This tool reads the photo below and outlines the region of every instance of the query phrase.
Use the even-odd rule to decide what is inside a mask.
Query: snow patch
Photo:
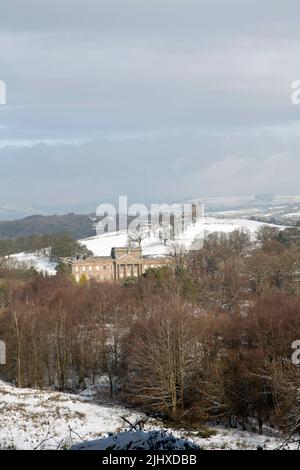
[[[249,230],[251,236],[254,241],[257,231],[262,226],[267,225],[281,229],[285,227],[244,219],[227,219],[208,217],[203,217],[194,224],[190,224],[178,239],[172,241],[168,241],[165,246],[158,236],[152,233],[149,237],[145,238],[141,243],[143,255],[150,256],[169,255],[174,248],[174,245],[180,245],[184,250],[189,250],[196,239],[203,237],[208,234],[215,232],[229,233],[237,229]],[[79,240],[80,243],[86,245],[88,249],[92,251],[95,256],[110,256],[112,247],[123,247],[128,246],[128,235],[126,230],[121,231],[106,233],[97,236]]]
[[[201,437],[201,427],[192,431],[166,429],[163,423],[154,419],[147,421],[147,417],[142,413],[131,409],[114,402],[105,396],[105,381],[100,381],[95,391],[91,386],[86,394],[78,395],[48,390],[17,388],[0,380],[0,449],[65,449],[75,446],[79,448],[102,448],[113,443],[119,447],[133,441],[138,445],[148,440],[150,434],[154,439],[164,436],[170,439],[177,438],[176,445],[184,445],[185,441],[204,449],[255,449],[259,447],[267,449],[274,449],[283,444],[283,439],[273,431],[266,430],[266,434],[262,435],[236,429],[230,429],[220,426],[210,426],[211,437]],[[123,418],[132,423],[144,420],[146,423],[142,432],[132,433]],[[289,444],[287,448],[297,448],[297,444]]]
[[[136,431],[127,431],[102,439],[95,440],[73,446],[70,450],[183,450],[200,449],[197,445],[190,441],[183,439],[174,437],[171,433],[164,431],[154,431],[146,432],[140,430]]]
[[[51,261],[45,256],[39,254],[33,253],[26,253],[22,252],[22,253],[13,254],[7,257],[9,263],[15,266],[25,267],[29,270],[32,266],[38,272],[44,274],[51,275],[51,276],[56,274],[56,269],[57,263]]]

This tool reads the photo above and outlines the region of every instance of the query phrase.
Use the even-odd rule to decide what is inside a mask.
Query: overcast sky
[[[291,82],[300,78],[300,4],[298,0],[96,0],[0,0],[0,79],[7,83],[7,105],[0,105],[0,204],[61,205],[115,199],[118,194],[127,194],[134,202],[167,201],[190,197],[244,195],[265,192],[284,194],[300,194],[300,107],[291,103]]]

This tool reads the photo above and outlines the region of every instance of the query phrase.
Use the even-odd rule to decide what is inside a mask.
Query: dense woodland
[[[59,215],[51,215],[47,216],[39,215],[32,215],[19,220],[5,221],[0,221],[0,238],[8,238],[27,237],[33,235],[39,235],[37,236],[56,234],[64,232],[76,239],[89,237],[95,235],[94,220],[95,222],[95,215],[84,215],[69,213],[71,214]]]
[[[87,379],[96,380],[101,374],[109,377],[111,394],[145,410],[159,412],[178,420],[191,423],[219,422],[247,427],[255,423],[261,432],[263,424],[273,425],[287,431],[300,427],[300,367],[292,363],[292,343],[300,337],[300,246],[282,239],[274,229],[264,228],[259,231],[257,242],[253,243],[246,231],[235,231],[229,235],[212,234],[206,238],[203,249],[184,254],[178,247],[174,252],[174,268],[153,269],[137,280],[129,279],[122,285],[90,282],[76,283],[67,272],[59,272],[56,277],[46,278],[32,271],[12,270],[3,265],[0,270],[0,338],[7,343],[7,366],[1,366],[2,377],[21,387],[48,387],[64,390],[75,390],[84,387]]]
[[[0,258],[8,257],[13,254],[24,252],[32,252],[47,257],[52,261],[59,261],[60,258],[66,257],[87,256],[93,254],[86,247],[75,240],[68,233],[57,233],[59,234],[41,235],[43,236],[34,235],[23,237],[18,237],[14,239],[0,239]]]
[[[70,214],[58,215],[50,215],[46,216],[40,215],[32,215],[18,220],[4,221],[0,220],[0,239],[12,239],[35,236],[42,236],[57,235],[62,233],[66,233],[76,240],[91,237],[96,235],[96,224],[101,221],[102,217],[96,216],[96,214],[80,214],[68,213]],[[119,228],[119,216],[117,213],[116,218],[116,227]],[[128,215],[128,224],[136,217]]]

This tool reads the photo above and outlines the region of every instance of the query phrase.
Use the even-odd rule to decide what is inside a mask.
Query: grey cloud
[[[297,191],[300,107],[292,105],[290,99],[290,81],[300,78],[299,54],[300,46],[300,31],[298,25],[300,6],[299,1],[215,0],[58,0],[1,0],[0,35],[0,76],[7,84],[7,104],[0,109],[0,202],[37,201],[75,201],[114,197],[117,192],[127,193],[136,199],[169,199],[194,195],[263,192],[264,188],[276,192]],[[289,182],[285,168],[270,181],[269,172],[285,160],[294,170]],[[8,147],[4,142],[27,142],[31,146]],[[272,134],[271,129],[281,129],[284,135]],[[291,138],[288,129],[294,129],[295,139]]]
[[[78,145],[51,145],[40,144],[25,148],[7,147],[0,150],[2,184],[0,190],[0,199],[4,200],[7,193],[11,192],[11,202],[21,201],[31,205],[50,204],[79,203],[83,201],[95,201],[95,205],[102,202],[117,199],[118,195],[126,193],[132,202],[147,202],[155,200],[163,200],[168,202],[182,198],[220,194],[229,195],[242,195],[267,191],[283,193],[297,192],[300,175],[300,161],[298,157],[300,149],[300,137],[293,137],[288,143],[283,139],[273,134],[220,136],[198,135],[191,133],[188,140],[185,136],[176,136],[135,139],[104,140]]]

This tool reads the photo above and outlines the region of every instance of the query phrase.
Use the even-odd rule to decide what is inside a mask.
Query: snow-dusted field
[[[18,389],[0,380],[0,449],[64,449],[87,440],[92,440],[107,437],[109,433],[125,431],[129,426],[122,420],[123,416],[133,424],[144,416],[140,413],[110,401],[103,395],[103,384],[98,388],[78,395],[31,389]],[[214,434],[208,438],[200,437],[198,432],[174,431],[174,436],[190,440],[202,448],[209,449],[256,449],[258,445],[270,450],[277,447],[283,442],[280,438],[270,434],[261,436],[253,433],[219,427],[210,427]],[[145,431],[161,429],[161,423],[150,421],[145,426]]]
[[[45,391],[33,389],[19,389],[0,381],[0,448],[33,449],[63,449],[68,448],[75,443],[82,442],[81,438],[86,440],[95,439],[117,431],[123,429],[124,423],[121,417],[126,417],[130,422],[138,419],[140,414],[121,406],[115,405],[105,400],[100,402],[88,395],[81,396],[51,391]]]
[[[201,240],[206,235],[215,232],[229,233],[237,229],[245,229],[249,231],[253,239],[255,239],[256,233],[259,228],[264,225],[272,225],[250,220],[207,217],[203,217],[195,224],[190,224],[184,232],[176,240],[167,242],[166,245],[160,240],[158,234],[151,232],[149,237],[144,238],[142,242],[142,251],[144,256],[161,256],[168,255],[174,250],[176,246],[188,250],[192,248],[195,241],[200,241],[196,246],[201,249]],[[97,256],[110,256],[112,247],[127,247],[129,242],[127,230],[116,232],[112,232],[80,240],[78,241],[83,244]],[[51,262],[47,257],[40,254],[30,253],[19,253],[10,255],[9,260],[14,265],[26,266],[28,268],[33,267],[39,272],[55,276],[57,263]],[[285,228],[280,225],[279,229]]]
[[[55,275],[56,271],[56,267],[57,263],[50,261],[46,256],[38,255],[34,253],[17,253],[19,254],[14,254],[7,257],[11,265],[15,265],[28,268],[29,269],[32,267],[36,269],[38,272],[50,275]]]
[[[152,234],[150,237],[146,237],[142,242],[142,247],[143,255],[168,255],[174,249],[174,245],[179,245],[187,250],[191,248],[195,240],[203,238],[204,235],[217,232],[229,233],[237,229],[244,229],[249,230],[254,240],[257,231],[261,226],[270,224],[265,224],[251,220],[203,217],[195,225],[190,224],[177,240],[168,242],[165,247],[159,237]],[[119,232],[111,232],[80,240],[80,242],[93,252],[95,256],[109,256],[111,252],[111,247],[124,247],[128,245],[128,236],[127,231],[121,231]],[[280,229],[285,228],[281,226]]]

